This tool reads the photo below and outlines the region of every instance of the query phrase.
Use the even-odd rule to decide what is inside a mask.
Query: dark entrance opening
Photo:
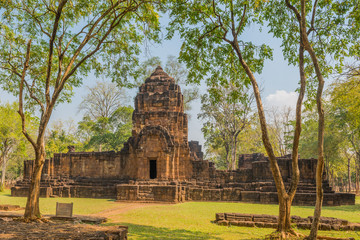
[[[150,179],[156,179],[157,177],[157,167],[156,160],[150,160]]]

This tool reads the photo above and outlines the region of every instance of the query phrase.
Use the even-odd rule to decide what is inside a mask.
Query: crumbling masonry
[[[268,158],[261,154],[240,155],[238,169],[234,171],[228,171],[216,170],[212,163],[204,160],[200,145],[195,141],[188,142],[188,127],[187,116],[184,112],[183,103],[183,97],[179,85],[159,67],[142,85],[135,100],[135,110],[133,114],[133,127],[132,134],[120,152],[74,152],[74,148],[69,148],[69,153],[54,154],[53,158],[46,160],[42,173],[41,188],[41,196],[110,198],[114,198],[121,201],[159,201],[172,202],[195,201],[239,201],[263,203],[277,203],[277,193],[271,173]],[[301,205],[313,205],[315,201],[315,177],[316,159],[299,159],[301,178],[295,198],[294,204]],[[324,184],[324,205],[355,204],[355,195],[346,193],[334,193],[325,179]],[[33,168],[33,160],[24,161],[24,177],[12,189],[12,196],[26,196]],[[284,180],[288,186],[291,173],[291,156],[277,158]]]

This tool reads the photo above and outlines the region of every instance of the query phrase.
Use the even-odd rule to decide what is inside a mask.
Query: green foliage
[[[253,118],[252,113],[252,104],[253,98],[248,89],[243,90],[239,87],[231,86],[229,87],[219,87],[208,89],[209,94],[204,94],[201,99],[201,112],[198,116],[198,118],[204,121],[202,131],[206,140],[205,144],[208,148],[207,153],[217,165],[217,167],[231,169],[235,166],[237,151],[238,138],[245,128],[247,128]]]
[[[65,124],[61,122],[56,122],[52,127],[48,133],[45,140],[46,144],[46,157],[49,158],[53,157],[54,152],[55,153],[64,153],[68,152],[68,146],[74,146],[76,150],[77,149],[82,149],[82,145],[75,134],[71,126],[65,126]]]
[[[119,107],[110,117],[100,117],[94,121],[89,118],[85,116],[79,124],[78,130],[80,135],[88,136],[87,142],[86,139],[84,143],[84,148],[87,150],[95,149],[101,151],[108,151],[112,150],[119,151],[123,147],[123,143],[125,143],[131,135],[132,125],[132,116],[133,108],[129,106]]]
[[[107,0],[93,1],[58,1],[46,3],[35,0],[19,1],[1,1],[2,13],[0,48],[0,54],[8,61],[3,61],[1,65],[1,77],[4,88],[17,95],[19,77],[17,73],[21,73],[25,56],[28,39],[32,39],[28,76],[29,84],[27,90],[44,103],[45,98],[44,92],[48,70],[49,53],[54,50],[50,71],[50,85],[56,88],[67,77],[66,73],[72,73],[71,77],[64,87],[58,102],[69,101],[75,87],[79,86],[91,70],[98,74],[104,74],[114,80],[123,79],[122,84],[126,84],[128,77],[132,75],[134,67],[137,63],[137,56],[140,52],[139,44],[143,41],[145,36],[150,40],[158,41],[158,15],[156,9],[157,5],[145,0],[140,3],[133,1],[111,1]],[[54,36],[54,45],[48,42]],[[29,97],[29,102],[34,102],[34,99]],[[59,7],[63,2],[64,6],[60,9]]]
[[[22,133],[20,116],[17,112],[17,107],[18,107],[16,103],[7,103],[0,106],[0,164],[1,166],[5,165],[5,169],[8,169],[7,179],[14,179],[18,177],[22,168],[20,163],[21,159],[23,159],[33,155],[33,153],[29,147],[26,143],[25,139]],[[5,176],[5,171],[1,173]],[[36,122],[34,121],[29,124]],[[30,117],[30,119],[35,120]]]
[[[346,78],[333,83],[331,86],[329,91],[331,107],[329,111],[331,112],[333,120],[330,127],[337,130],[342,138],[343,142],[341,146],[342,156],[341,161],[338,161],[338,166],[342,171],[335,172],[335,176],[348,179],[351,175],[349,177],[346,167],[348,163],[348,158],[352,158],[351,155],[356,159],[355,166],[351,166],[351,169],[359,169],[360,163],[360,113],[359,109],[360,105],[360,94],[359,96],[360,86],[359,77],[354,77]]]
[[[329,0],[331,1],[316,1],[316,4],[312,1],[306,1],[306,12],[305,21],[309,40],[319,62],[322,74],[324,78],[328,78],[335,72],[341,72],[348,57],[359,57],[359,32],[355,26],[358,24],[355,12],[358,12],[358,1],[354,0],[338,1]],[[291,65],[297,65],[299,61],[299,45],[300,33],[298,20],[293,11],[288,8],[283,0],[269,1],[263,9],[263,16],[267,23],[270,32],[273,36],[282,40],[282,48],[284,57]],[[306,106],[310,109],[314,106],[317,89],[317,78],[309,55],[305,55],[305,73],[307,77],[307,95]],[[296,9],[300,12],[300,1],[289,1]]]
[[[324,146],[325,168],[328,175],[328,179],[333,182],[336,177],[340,177],[347,178],[347,160],[343,153],[347,138],[343,129],[338,127],[338,123],[335,115],[333,111],[331,111],[331,105],[329,102],[325,104],[325,125]],[[307,111],[302,126],[302,134],[300,139],[299,152],[301,158],[316,158],[318,153],[317,144],[318,140],[318,127],[317,116],[313,108],[313,111]]]
[[[332,85],[331,92],[332,110],[334,114],[337,121],[339,127],[347,131],[350,140],[353,136],[359,138],[360,136],[360,81],[359,77],[354,77],[342,81],[336,82]]]
[[[265,44],[257,46],[252,43],[245,40],[245,33],[247,28],[251,25],[263,22],[259,13],[263,1],[213,1],[209,0],[197,1],[183,1],[179,0],[173,2],[170,6],[170,17],[171,21],[168,30],[167,39],[172,38],[175,32],[179,32],[180,36],[184,41],[181,48],[180,55],[180,60],[185,62],[189,70],[188,81],[198,83],[204,79],[210,88],[215,87],[219,85],[226,86],[232,85],[236,87],[250,84],[249,78],[241,66],[238,56],[231,44],[236,38],[241,48],[241,54],[253,73],[261,73],[265,59],[272,59],[272,50]],[[246,14],[243,18],[243,12],[246,7]]]

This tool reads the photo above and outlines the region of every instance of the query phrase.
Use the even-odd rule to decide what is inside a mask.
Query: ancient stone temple
[[[125,163],[131,163],[127,171],[130,178],[135,179],[183,180],[191,178],[191,171],[185,171],[191,168],[190,157],[190,151],[188,143],[188,138],[187,117],[184,111],[183,97],[179,86],[175,83],[174,79],[169,77],[159,66],[155,71],[145,82],[140,88],[138,94],[135,99],[135,110],[133,114],[133,135],[124,146],[121,152],[121,161]]]
[[[158,67],[139,89],[139,92],[135,99],[135,110],[133,114],[133,125],[132,134],[120,152],[76,152],[70,147],[68,153],[59,153],[46,160],[42,173],[41,186],[41,196],[112,198],[122,201],[153,201],[172,202],[195,201],[238,201],[268,203],[278,203],[277,194],[274,182],[270,171],[268,158],[261,154],[247,154],[239,156],[239,162],[238,169],[233,171],[216,170],[213,163],[204,160],[201,146],[195,141],[188,142],[188,127],[187,116],[184,112],[183,97],[180,88],[171,77]],[[313,205],[315,201],[315,179],[316,159],[299,159],[299,163],[301,178],[294,201],[298,205]],[[334,193],[326,180],[324,180],[324,205],[355,204],[355,195],[347,193]],[[12,196],[26,196],[32,173],[33,161],[24,161],[24,172],[23,179],[12,188]],[[286,186],[289,186],[291,174],[291,156],[278,157],[279,166]]]

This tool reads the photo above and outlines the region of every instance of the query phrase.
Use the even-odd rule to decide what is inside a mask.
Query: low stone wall
[[[191,186],[186,188],[186,201],[237,201],[253,203],[270,204],[278,204],[278,197],[277,192],[245,191],[241,188],[225,188],[221,189],[207,188],[199,188]],[[324,193],[323,205],[326,206],[353,205],[355,202],[355,195],[346,193]],[[315,205],[316,197],[316,193],[296,193],[294,200],[293,205],[304,206],[310,206]]]
[[[232,213],[216,213],[215,217],[216,217],[215,223],[219,225],[230,226],[261,227],[266,228],[277,228],[278,216],[268,215]],[[322,230],[350,231],[360,231],[360,223],[350,223],[348,220],[326,217],[321,217],[320,222],[319,229]],[[291,217],[293,225],[295,223],[297,227],[303,229],[310,229],[313,217],[302,218],[298,216],[293,216]]]
[[[113,186],[79,186],[45,187],[40,187],[40,197],[48,198],[53,196],[60,197],[69,197],[92,198],[110,198],[114,199],[116,196],[116,189],[115,185]],[[21,187],[15,187],[11,188],[11,195],[15,197],[27,197],[29,189],[26,185]]]
[[[181,187],[176,185],[170,185],[166,186],[160,185],[139,185],[125,184],[121,184],[116,186],[117,195],[116,199],[120,201],[142,201],[147,202],[151,201],[160,202],[171,202],[175,203],[184,201]]]
[[[151,201],[170,202],[197,201],[237,201],[253,203],[270,204],[278,204],[278,196],[276,190],[273,192],[253,191],[250,189],[273,190],[246,184],[240,187],[230,187],[222,188],[221,186],[217,187],[206,186],[206,183],[193,183],[187,182],[177,183],[173,182],[172,184],[160,183],[135,182],[130,184],[119,184],[116,188],[116,199],[120,201],[143,201],[147,202]],[[324,193],[324,197],[323,206],[334,206],[354,204],[355,202],[355,194],[339,193]],[[307,206],[315,205],[316,193],[303,193],[296,193],[293,205]]]
[[[110,198],[122,201],[167,202],[174,203],[188,201],[237,201],[253,203],[270,204],[278,204],[278,196],[276,191],[271,182],[247,183],[227,184],[208,182],[193,181],[183,182],[153,181],[144,181],[140,182],[134,181],[129,181],[129,183],[118,184],[115,182],[110,185],[102,185],[103,182],[94,180],[94,182],[75,181],[68,184],[49,187],[45,183],[40,189],[40,197],[73,197],[96,198]],[[324,193],[323,205],[328,206],[351,205],[355,204],[355,195],[350,193],[336,193]],[[306,192],[300,188],[294,198],[293,205],[304,206],[311,206],[315,205],[316,197],[316,192]],[[28,195],[28,185],[23,184],[22,186],[16,186],[11,189],[12,196],[25,197]]]

